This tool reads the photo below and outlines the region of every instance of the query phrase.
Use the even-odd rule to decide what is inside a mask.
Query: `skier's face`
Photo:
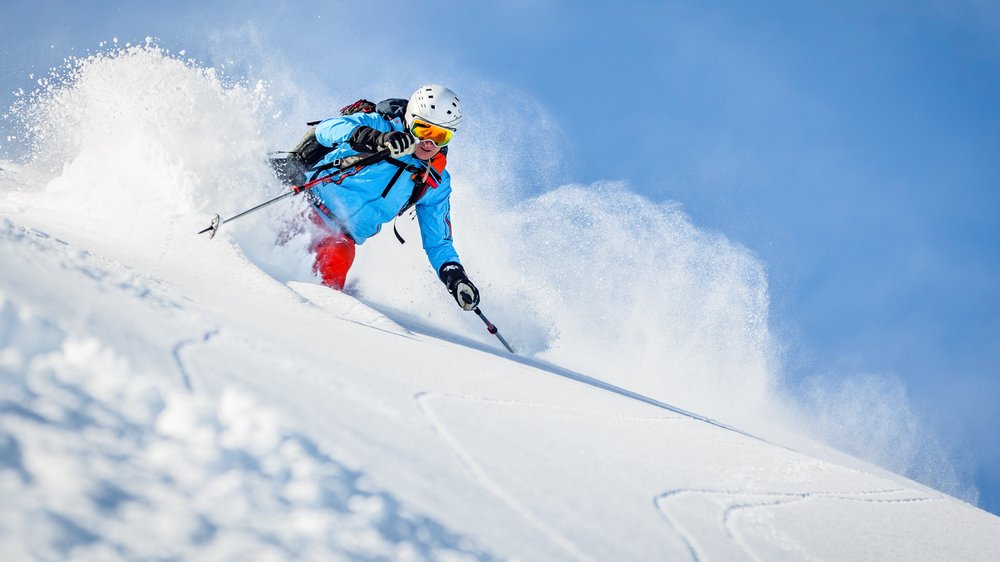
[[[421,160],[428,160],[437,154],[441,150],[432,140],[424,140],[417,143],[413,153],[415,157]]]

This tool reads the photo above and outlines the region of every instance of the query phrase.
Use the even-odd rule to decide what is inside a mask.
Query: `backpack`
[[[409,100],[398,98],[389,98],[376,104],[366,99],[361,99],[347,106],[343,107],[339,110],[339,115],[344,116],[359,113],[378,113],[390,121],[395,118],[398,118],[405,122],[405,111]],[[321,121],[308,123],[309,126],[314,126]]]

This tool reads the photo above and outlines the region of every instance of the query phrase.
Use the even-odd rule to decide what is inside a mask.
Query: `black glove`
[[[409,153],[409,149],[415,144],[416,139],[406,132],[398,131],[381,132],[368,126],[359,126],[351,134],[348,141],[353,150],[363,153],[373,153],[388,149],[391,157],[399,157]]]
[[[408,133],[400,131],[381,132],[368,126],[359,126],[354,130],[349,138],[350,147],[358,152],[374,153],[384,150],[389,150],[392,157],[399,157],[409,153],[409,148],[415,144],[415,138]]]
[[[406,132],[396,131],[392,131],[380,134],[379,144],[380,150],[389,149],[391,157],[397,158],[413,152],[411,148],[415,144],[416,140],[413,136]]]
[[[478,290],[472,282],[467,277],[461,264],[454,262],[447,262],[441,266],[439,273],[440,278],[461,307],[465,310],[470,311],[478,306],[480,299]]]

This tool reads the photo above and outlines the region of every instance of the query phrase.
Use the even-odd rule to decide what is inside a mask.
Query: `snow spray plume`
[[[189,235],[216,212],[229,214],[283,190],[266,164],[266,132],[275,125],[264,84],[235,80],[149,43],[111,50],[80,59],[70,59],[44,81],[44,86],[13,108],[12,113],[29,128],[32,145],[31,169],[49,178],[31,204],[62,211],[94,234],[111,237],[138,230],[159,237]],[[299,208],[289,206],[269,211],[246,226],[231,229],[232,236],[245,236],[245,251],[274,257],[274,241],[283,222],[277,219]],[[297,274],[305,268],[297,238],[280,266]]]
[[[266,148],[261,136],[262,120],[257,118],[266,102],[261,87],[228,83],[212,69],[199,68],[193,61],[179,59],[150,43],[69,60],[48,78],[44,86],[14,111],[31,132],[33,168],[54,178],[45,188],[47,204],[73,211],[75,216],[96,219],[139,217],[148,225],[167,226],[163,219],[199,209],[209,203],[228,203],[254,186],[259,197],[259,186],[269,180],[260,156]]]
[[[606,183],[589,186],[566,186],[528,200],[507,211],[501,218],[511,236],[506,242],[517,252],[509,256],[521,271],[521,280],[507,295],[514,302],[530,303],[530,310],[544,312],[556,328],[550,332],[543,357],[579,370],[586,369],[625,387],[657,398],[693,406],[717,415],[759,406],[767,398],[770,382],[766,280],[758,263],[743,249],[718,236],[698,231],[676,205],[658,205],[627,190],[624,185]]]
[[[810,434],[817,439],[848,453],[972,503],[976,502],[979,494],[972,482],[972,476],[967,463],[926,425],[922,418],[913,410],[903,382],[898,376],[886,374],[865,374],[850,376],[810,377],[802,382],[795,399],[786,414],[791,416],[785,423]]]

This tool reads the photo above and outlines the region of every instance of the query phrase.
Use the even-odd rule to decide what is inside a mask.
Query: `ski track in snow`
[[[182,377],[182,381],[187,391],[192,392],[194,391],[192,375],[187,369],[181,356],[181,351],[186,347],[199,344],[208,343],[210,339],[216,336],[220,333],[220,329],[214,329],[205,332],[201,337],[183,340],[177,343],[172,349],[172,354]]]
[[[515,496],[491,478],[486,471],[447,429],[447,424],[436,417],[427,402],[434,399],[456,399],[495,403],[496,400],[485,399],[431,392],[420,392],[413,397],[422,414],[430,421],[434,430],[450,448],[465,468],[472,479],[495,496],[576,560],[596,561],[584,552],[572,541],[547,524],[515,498]]]
[[[516,499],[515,494],[505,488],[490,477],[487,470],[462,446],[461,442],[448,431],[447,425],[434,414],[429,402],[435,399],[451,399],[497,405],[540,408],[566,415],[585,416],[589,419],[610,415],[605,412],[584,412],[556,405],[434,392],[420,392],[413,396],[420,411],[430,422],[435,430],[447,444],[472,478],[575,559],[580,560],[595,560],[580,549],[574,542],[547,524],[538,516]],[[793,449],[703,416],[576,372],[516,356],[503,356],[517,362],[533,366],[549,373],[594,387],[600,390],[653,406],[676,415],[672,417],[609,416],[618,419],[672,421],[698,421],[784,450],[799,453]],[[659,495],[654,501],[658,510],[686,547],[693,560],[701,560],[693,538],[674,522],[661,501],[674,494],[700,492],[707,493],[711,490],[687,490],[679,489]],[[729,514],[737,508],[750,509],[753,505],[731,506],[724,514],[723,527],[728,538],[735,540],[728,526]],[[807,494],[798,497],[794,494],[776,494],[803,499],[814,494]]]
[[[679,488],[664,492],[653,499],[655,505],[669,526],[682,537],[692,559],[696,562],[710,558],[704,554],[705,548],[700,544],[711,544],[714,550],[720,546],[718,536],[697,536],[695,532],[687,531],[679,522],[680,518],[671,513],[670,501],[684,495],[694,495],[728,497],[736,500],[724,506],[718,517],[720,529],[725,539],[730,541],[739,548],[748,559],[759,560],[765,559],[754,554],[753,549],[734,527],[733,516],[739,512],[776,507],[819,498],[836,500],[875,503],[905,503],[939,501],[941,499],[922,495],[910,497],[894,498],[871,497],[895,494],[914,494],[913,490],[898,488],[867,490],[854,492],[840,491],[786,492],[691,488]],[[815,560],[822,560],[822,556],[809,555],[801,545],[795,545],[801,554]],[[690,520],[691,514],[688,509],[685,514]],[[752,500],[748,498],[767,498],[769,499]]]

